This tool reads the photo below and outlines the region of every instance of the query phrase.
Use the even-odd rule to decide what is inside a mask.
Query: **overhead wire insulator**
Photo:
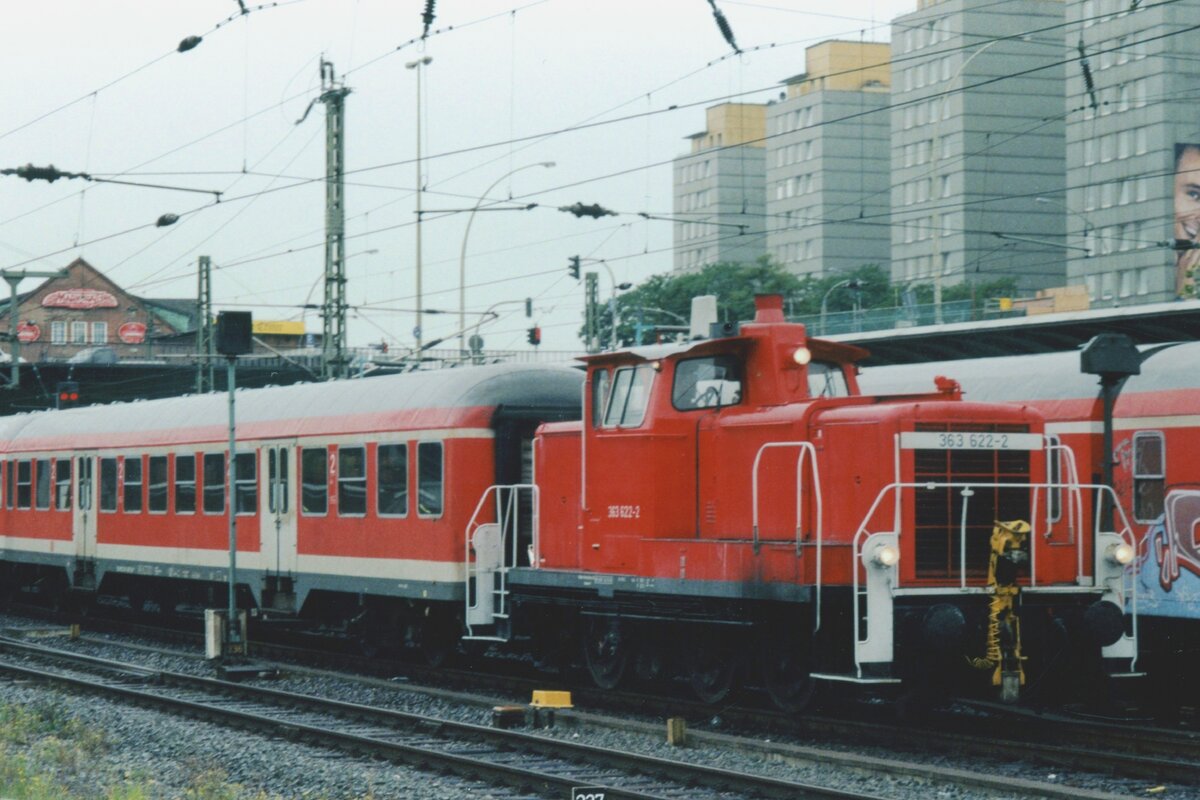
[[[742,50],[737,45],[731,27],[723,13],[716,5],[714,0],[708,0],[710,6],[719,29],[722,35],[735,53],[741,54]]]
[[[1080,64],[1085,87],[1090,99],[1090,106],[1093,111],[1098,110],[1098,103],[1096,95],[1094,81],[1082,38],[1078,42],[1077,48],[1080,58]]]
[[[421,39],[427,38],[431,27],[436,17],[435,10],[436,4],[436,0],[426,0],[422,18],[424,27]]]
[[[201,43],[203,37],[195,35],[193,35],[185,38],[180,41],[177,47],[177,51],[181,53],[186,52],[193,49]]]

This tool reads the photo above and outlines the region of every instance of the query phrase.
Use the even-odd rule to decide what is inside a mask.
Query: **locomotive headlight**
[[[1130,544],[1123,542],[1110,544],[1106,550],[1106,558],[1115,565],[1124,566],[1132,562],[1134,555],[1134,549]]]
[[[806,347],[800,346],[792,353],[792,358],[795,363],[800,366],[807,365],[811,360],[811,353]]]
[[[896,546],[888,544],[880,544],[874,550],[872,554],[872,559],[874,563],[882,567],[889,568],[896,565],[898,563],[900,556],[899,550]]]

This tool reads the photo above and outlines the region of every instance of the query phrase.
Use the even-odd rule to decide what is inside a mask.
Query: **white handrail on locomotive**
[[[472,557],[474,533],[486,525],[496,525],[499,530],[501,554],[511,542],[511,560],[502,559],[495,572],[500,576],[500,588],[490,587],[493,598],[499,597],[499,611],[494,611],[489,615],[491,620],[507,618],[507,575],[512,566],[518,565],[520,530],[520,500],[522,493],[527,491],[531,502],[531,538],[530,567],[537,569],[540,551],[539,520],[540,490],[536,484],[495,484],[488,487],[481,496],[465,529],[464,582],[467,588],[464,597],[465,610],[464,619],[468,634],[463,639],[491,641],[508,641],[504,636],[475,635],[471,612],[479,609],[483,593],[477,561]],[[495,497],[494,522],[482,522],[479,517],[491,495]],[[475,603],[473,604],[469,588],[472,577],[475,579]],[[475,625],[493,624],[489,622]]]
[[[964,511],[959,543],[960,553],[965,552],[966,536],[966,508],[974,487],[987,487],[995,485],[981,482],[895,482],[882,488],[858,528],[852,540],[852,594],[855,609],[864,591],[860,588],[859,561],[865,553],[864,538],[869,524],[884,498],[890,493],[895,493],[895,530],[886,533],[898,535],[902,489],[964,489]],[[1093,533],[1095,542],[1104,534],[1112,535],[1137,550],[1137,541],[1123,509],[1117,504],[1114,489],[1101,484],[1060,484],[1004,483],[1005,488],[1024,488],[1034,490],[1034,504],[1031,515],[1037,525],[1036,500],[1038,490],[1059,488],[1093,491],[1097,498],[1097,512]],[[1121,586],[1108,587],[1119,600],[1117,604],[1123,611],[1128,601],[1131,617],[1131,634],[1122,638],[1136,642],[1138,625],[1136,583],[1139,567],[1135,558],[1132,563],[1123,568]],[[1121,517],[1122,527],[1120,531],[1100,531],[1100,500],[1108,494]],[[859,654],[859,645],[865,643],[860,634],[860,616],[856,611],[852,615],[855,650],[855,669],[857,678],[862,679],[862,661]],[[985,594],[993,591],[987,587],[967,587],[965,570],[960,569],[960,584],[958,591],[964,594]],[[893,595],[931,591],[918,588],[907,590],[900,586],[898,570],[892,565],[894,581],[891,591]],[[1106,556],[1098,546],[1093,555],[1094,569],[1091,587],[1101,588],[1095,577],[1101,559]],[[1031,588],[1035,588],[1036,565],[1031,554],[1030,565]],[[1136,666],[1137,652],[1134,647],[1130,664],[1131,674]],[[1082,571],[1077,577],[1077,584],[1084,587]],[[1082,539],[1077,548],[1082,554]]]
[[[1066,542],[1054,542],[1049,540],[1053,533],[1049,514],[1050,504],[1047,500],[1047,528],[1043,536],[1047,541],[1048,546],[1055,547],[1076,545],[1075,532],[1080,525],[1082,518],[1082,494],[1074,452],[1070,446],[1061,443],[1056,436],[1045,435],[1045,446],[1048,462],[1057,451],[1065,467],[1066,474],[1062,483],[1050,484],[1050,488],[1068,488],[1069,510],[1067,527],[1068,537]],[[1083,547],[1076,546],[1077,556],[1077,578],[1083,576]],[[1036,586],[1036,579],[1034,575],[1031,585]]]
[[[809,441],[794,441],[790,442],[772,442],[761,446],[756,454],[752,470],[752,527],[753,547],[756,554],[759,549],[759,495],[758,482],[760,462],[765,451],[769,449],[795,447],[799,449],[796,464],[796,554],[800,556],[802,545],[803,495],[802,489],[804,463],[811,460],[813,475],[813,486],[816,524],[815,529],[815,569],[816,579],[814,588],[815,600],[814,633],[819,630],[821,618],[822,566],[822,548],[823,498],[815,444]]]

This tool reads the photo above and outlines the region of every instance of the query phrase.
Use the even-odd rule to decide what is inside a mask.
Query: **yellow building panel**
[[[270,320],[253,320],[252,325],[253,334],[280,335],[294,335],[301,336],[305,334],[305,325],[303,321]]]
[[[725,103],[707,108],[707,128],[705,132],[692,136],[692,151],[696,152],[710,148],[745,144],[751,146],[761,147],[765,146],[766,126],[766,106],[762,104]]]
[[[792,97],[823,89],[842,91],[887,91],[890,86],[890,68],[891,46],[886,43],[872,43],[832,40],[814,45],[806,49],[806,73],[788,84],[788,96]]]

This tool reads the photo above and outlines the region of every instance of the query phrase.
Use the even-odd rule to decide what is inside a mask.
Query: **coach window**
[[[366,512],[366,469],[365,448],[360,447],[338,447],[338,516],[363,516]]]
[[[807,364],[809,397],[844,397],[849,396],[849,389],[843,369],[841,364],[829,362],[814,361]]]
[[[1153,522],[1163,513],[1165,489],[1165,462],[1163,433],[1154,431],[1135,432],[1133,439],[1134,516],[1138,522]]]
[[[16,508],[21,509],[27,509],[31,508],[32,494],[32,462],[28,460],[19,460],[17,464],[16,487]]]
[[[418,515],[425,517],[441,516],[443,509],[443,447],[441,442],[420,442],[418,446]]]
[[[196,470],[195,455],[175,455],[175,487],[174,492],[176,513],[194,513],[196,506]]]
[[[269,447],[267,451],[268,455],[268,507],[270,512],[274,514],[287,514],[289,505],[287,488],[288,486],[288,460],[286,448],[278,447]]]
[[[736,356],[718,355],[710,357],[681,360],[675,367],[672,394],[672,404],[678,410],[689,410],[727,406],[740,403],[742,391],[741,362]]]
[[[35,502],[37,510],[49,510],[50,506],[50,486],[51,482],[50,463],[50,459],[37,459],[35,477],[36,483]]]
[[[618,369],[614,377],[613,386],[605,412],[605,427],[637,427],[643,422],[655,370],[648,365]]]
[[[142,461],[140,456],[125,457],[123,464],[123,494],[124,512],[129,513],[142,513]]]
[[[165,513],[167,509],[168,487],[168,468],[166,456],[150,456],[149,461],[148,509],[149,513]]]
[[[104,512],[115,512],[117,508],[117,498],[118,494],[117,483],[117,459],[111,458],[100,458],[100,492],[99,511]]]
[[[13,509],[14,497],[14,487],[15,473],[14,462],[9,461],[4,463],[5,477],[5,507],[9,509]]]
[[[327,475],[327,452],[324,447],[318,448],[302,448],[301,453],[301,510],[304,515],[324,515],[327,511],[328,480]]]
[[[225,512],[225,453],[206,453],[203,457],[203,511],[207,514],[219,514]]]
[[[377,513],[381,516],[397,517],[408,515],[408,453],[406,444],[379,445],[377,452]]]
[[[55,463],[55,509],[60,510],[71,510],[71,483],[72,463],[70,458],[58,458]]]
[[[593,372],[592,387],[592,424],[594,428],[602,427],[606,403],[608,397],[611,379],[609,370],[599,369]]]
[[[257,493],[256,452],[240,452],[236,454],[235,506],[237,515],[251,515],[256,513],[258,504]]]

